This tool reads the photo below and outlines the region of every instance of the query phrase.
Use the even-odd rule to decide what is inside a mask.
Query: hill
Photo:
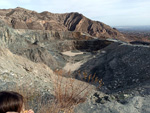
[[[124,39],[124,37],[121,33],[107,25],[101,22],[91,20],[81,14],[77,13],[73,13],[57,14],[51,13],[46,11],[44,12],[38,13],[34,11],[29,10],[22,8],[18,7],[14,9],[1,9],[0,12],[0,19],[4,20],[7,24],[13,28],[18,29],[25,29],[40,30],[44,30],[63,31],[74,31],[81,32],[86,34],[86,33],[92,36],[99,38],[114,38],[122,40]]]

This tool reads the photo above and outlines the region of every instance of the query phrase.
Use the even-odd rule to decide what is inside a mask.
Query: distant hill
[[[127,31],[130,32],[128,31],[132,32],[134,31],[135,32],[150,32],[150,25],[146,25],[148,26],[118,26],[114,27],[116,28],[120,31]]]
[[[126,38],[130,40],[130,42],[134,41],[134,42],[138,41],[145,42],[150,42],[150,26],[148,25],[146,26],[119,26],[114,28],[118,28],[116,29],[118,30],[122,33],[123,33]]]
[[[14,9],[0,9],[0,19],[4,21],[10,26],[16,29],[26,29],[41,30],[45,30],[64,31],[75,31],[89,34],[90,35],[99,38],[113,38],[117,39],[124,40],[124,37],[120,32],[101,22],[91,20],[81,14],[77,13],[78,12],[72,13],[56,14],[45,11],[45,12],[38,13],[34,11],[29,10],[22,8],[18,7]]]

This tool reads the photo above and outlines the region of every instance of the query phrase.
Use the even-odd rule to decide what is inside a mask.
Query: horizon
[[[39,13],[45,11],[47,11],[53,13],[64,13],[77,12],[82,14],[88,18],[95,21],[99,21],[104,23],[108,25],[113,27],[120,26],[150,26],[150,20],[149,22],[150,17],[149,10],[150,10],[149,5],[150,5],[150,1],[148,0],[135,0],[131,1],[127,0],[113,0],[109,1],[101,0],[95,0],[92,2],[89,0],[60,0],[62,1],[54,0],[39,0],[38,2],[34,0],[13,0],[15,1],[7,0],[1,0],[0,3],[1,10],[2,9],[10,9],[18,7],[21,7],[29,10],[33,10]]]

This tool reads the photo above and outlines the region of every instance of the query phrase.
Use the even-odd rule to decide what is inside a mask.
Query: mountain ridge
[[[46,30],[65,31],[75,31],[85,33],[87,33],[92,36],[99,38],[113,38],[117,39],[124,40],[124,36],[118,31],[103,23],[98,21],[94,21],[90,19],[79,13],[75,12],[59,14],[57,13],[51,13],[47,11],[42,11],[44,12],[39,13],[35,11],[28,10],[23,8],[18,7],[14,9],[0,9],[0,19],[1,19],[7,23],[10,26],[16,29],[25,29],[42,30]]]

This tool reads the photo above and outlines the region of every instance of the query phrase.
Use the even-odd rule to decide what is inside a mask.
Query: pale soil
[[[64,55],[70,56],[74,56],[83,54],[83,52],[81,52],[75,53],[70,51],[66,51],[61,53]]]

